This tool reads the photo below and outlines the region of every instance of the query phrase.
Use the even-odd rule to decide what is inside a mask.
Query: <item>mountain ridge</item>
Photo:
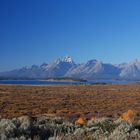
[[[128,63],[122,63],[117,65],[108,63],[104,63],[101,61],[94,59],[90,60],[85,63],[78,64],[74,62],[72,58],[69,56],[67,56],[62,59],[59,58],[54,61],[50,63],[44,63],[41,65],[33,65],[29,67],[24,67],[5,72],[0,72],[0,77],[22,78],[51,78],[68,77],[82,79],[87,80],[106,79],[111,79],[130,80],[140,80],[140,61],[136,60],[133,61]]]

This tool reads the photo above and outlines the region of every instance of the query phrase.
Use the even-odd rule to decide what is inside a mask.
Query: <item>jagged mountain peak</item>
[[[47,63],[44,63],[40,65],[40,69],[41,68],[45,69],[48,65]]]
[[[61,59],[62,58],[59,58],[57,59],[49,64],[49,65],[53,65],[54,66],[59,64],[68,63],[71,65],[71,64],[75,64],[73,60],[70,56],[67,56]]]
[[[63,61],[59,58],[57,59],[53,62],[51,64],[55,63],[58,64]]]
[[[73,60],[72,57],[69,56],[65,56],[63,60],[64,62],[73,63],[75,62]]]
[[[94,65],[98,63],[100,63],[101,65],[102,62],[95,59],[93,59],[88,61],[87,61],[86,65]]]

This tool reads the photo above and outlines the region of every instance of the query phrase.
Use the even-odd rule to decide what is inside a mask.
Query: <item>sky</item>
[[[119,64],[117,63],[127,62],[131,61],[135,59],[140,59],[140,0],[0,0],[0,71],[5,71],[17,68],[24,66],[28,66],[34,64],[41,64],[44,62],[48,63],[60,57],[61,58],[67,55],[71,56],[77,63],[85,62],[91,59],[97,59],[105,62]]]

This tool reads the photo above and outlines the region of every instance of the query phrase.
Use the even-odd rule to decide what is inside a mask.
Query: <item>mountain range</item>
[[[103,80],[113,79],[128,80],[140,80],[140,62],[137,60],[135,60],[129,63],[125,63],[119,64],[118,65],[114,64],[104,63],[98,60],[92,59],[94,60],[90,60],[85,63],[78,64],[74,62],[72,58],[69,56],[64,57],[66,58],[60,59],[60,58],[48,64],[49,63],[43,63],[43,64],[39,66],[37,65],[33,65],[30,67],[22,67],[22,68],[9,71],[5,72],[0,72],[0,77],[7,78],[5,77],[16,78],[57,78],[66,77],[82,79],[91,81],[94,80],[100,79]]]

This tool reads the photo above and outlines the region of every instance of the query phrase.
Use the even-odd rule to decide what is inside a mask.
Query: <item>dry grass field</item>
[[[36,116],[44,114],[53,114],[66,117],[70,119],[76,118],[80,116],[90,117],[94,116],[99,117],[107,117],[118,118],[122,113],[127,111],[128,109],[132,109],[136,110],[137,114],[137,119],[140,119],[140,84],[133,84],[131,85],[58,85],[38,86],[16,85],[0,85],[0,117],[10,118],[17,117],[23,115],[27,115]]]

